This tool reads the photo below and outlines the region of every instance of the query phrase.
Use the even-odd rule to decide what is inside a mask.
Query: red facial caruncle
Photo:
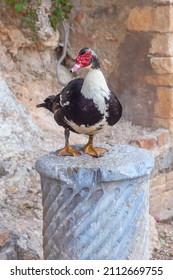
[[[70,72],[72,72],[72,73],[77,71],[82,68],[89,66],[91,58],[92,58],[92,53],[89,51],[87,51],[83,54],[78,54],[78,56],[77,56],[75,65],[71,68]]]

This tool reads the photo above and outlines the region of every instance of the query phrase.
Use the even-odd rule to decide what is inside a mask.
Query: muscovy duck
[[[43,107],[49,110],[54,114],[54,118],[58,125],[63,126],[65,130],[65,147],[58,152],[58,156],[76,156],[81,154],[80,152],[69,145],[69,141],[70,131],[81,134],[89,135],[89,141],[84,147],[83,152],[93,156],[98,157],[109,150],[108,149],[93,146],[93,139],[94,135],[117,123],[121,117],[122,113],[122,107],[115,94],[111,92],[100,69],[100,63],[98,58],[94,51],[89,48],[82,48],[80,51],[76,59],[76,63],[70,70],[72,73],[77,71],[82,68],[88,68],[89,71],[85,78],[77,78],[69,82],[59,94],[47,97],[44,101],[44,103],[38,104],[37,107]]]

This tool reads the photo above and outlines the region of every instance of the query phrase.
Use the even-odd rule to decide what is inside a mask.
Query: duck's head
[[[97,56],[93,50],[89,48],[82,48],[79,53],[76,59],[76,61],[75,65],[71,68],[70,72],[72,72],[73,73],[78,71],[79,69],[84,68],[98,69],[100,68],[100,64],[99,60]]]

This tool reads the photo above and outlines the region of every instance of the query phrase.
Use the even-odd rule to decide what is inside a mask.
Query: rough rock
[[[159,250],[160,248],[160,243],[158,233],[156,226],[156,222],[153,216],[150,215],[149,218],[149,225],[150,229],[149,236],[149,240],[150,240],[149,244],[150,258],[155,250]]]
[[[14,25],[11,26],[0,20],[0,54],[1,60],[0,64],[4,77],[8,83],[8,85],[17,99],[21,103],[32,112],[35,111],[35,105],[40,102],[49,95],[56,94],[61,87],[58,84],[56,74],[57,54],[55,50],[58,46],[59,42],[58,38],[59,34],[58,31],[54,34],[56,38],[46,35],[42,39],[34,41],[28,36],[25,34],[23,29],[19,29]]]
[[[38,34],[43,46],[53,48],[51,49],[55,49],[56,48],[59,41],[59,33],[58,31],[54,31],[50,23],[49,16],[49,12],[51,5],[51,1],[49,0],[42,0],[39,8],[37,12],[38,18],[38,24],[37,22],[39,29]]]
[[[68,72],[67,68],[62,65],[58,65],[60,66],[57,68],[57,73],[58,81],[62,83],[63,83],[64,86],[68,84],[73,78],[69,71]]]
[[[159,3],[166,4],[171,3],[169,4],[173,3],[173,0],[154,0],[154,2]]]
[[[7,259],[13,260],[17,259],[17,253],[15,249],[16,236],[12,234],[12,233],[9,229],[5,227],[0,225],[0,260],[9,260]]]
[[[2,226],[0,226],[0,260],[15,260],[19,259],[20,260],[39,259],[39,256],[35,249],[31,249],[28,240],[29,240],[29,236],[27,233],[23,232],[15,232],[10,230],[6,227]]]
[[[27,233],[26,237],[29,249],[42,253],[42,237],[41,233],[42,223],[42,214],[41,195],[40,182],[34,167],[35,160],[40,154],[44,154],[46,151],[55,150],[57,144],[50,140],[48,135],[40,130],[32,121],[27,110],[21,104],[17,103],[5,80],[0,75],[0,97],[1,101],[0,114],[0,124],[1,128],[0,133],[0,148],[1,152],[0,167],[0,178],[1,176],[0,187],[1,192],[0,201],[0,224],[7,227],[10,230],[20,232],[22,234]]]

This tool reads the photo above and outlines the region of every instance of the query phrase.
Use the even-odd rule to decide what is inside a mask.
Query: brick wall
[[[164,1],[158,0],[154,0],[145,5],[146,1],[139,1],[129,11],[128,17],[125,22],[126,30],[125,38],[119,49],[119,68],[117,73],[113,72],[110,76],[110,81],[116,90],[121,93],[122,101],[125,108],[124,114],[125,118],[132,120],[133,123],[143,125],[155,127],[163,127],[168,128],[173,132],[173,61],[173,1],[171,0]],[[115,74],[117,77],[116,86],[114,83]]]
[[[169,130],[165,129],[157,129],[144,137],[136,139],[137,140],[130,141],[130,144],[137,146],[141,148],[148,149],[153,155],[155,159],[155,164],[154,169],[151,175],[150,186],[150,212],[152,216],[156,217],[161,220],[167,219],[173,216],[173,154],[171,136]]]
[[[140,137],[130,143],[139,147],[148,149],[152,152],[155,158],[155,165],[150,184],[150,211],[152,215],[162,219],[166,219],[173,216],[173,151],[172,147],[173,139],[173,0],[154,0],[146,4],[146,1],[139,1],[130,10],[125,24],[127,29],[124,41],[121,46],[119,53],[120,62],[118,72],[112,74],[112,82],[115,74],[117,75],[117,81],[116,88],[121,94],[124,109],[124,116],[133,123],[158,128],[160,127],[168,129],[164,131],[159,130],[148,137],[141,139]]]
[[[152,176],[150,192],[150,204],[151,214],[160,218],[165,219],[173,215],[173,181],[171,178],[173,170],[173,154],[172,150],[173,128],[173,0],[113,0],[107,1],[103,0],[99,1],[93,0],[84,1],[80,0],[72,0],[74,5],[71,21],[72,29],[70,38],[71,44],[76,54],[82,46],[89,46],[96,51],[101,61],[101,66],[104,74],[108,80],[109,86],[117,95],[123,105],[123,117],[135,124],[156,128],[156,131],[143,138],[140,137],[134,141],[131,141],[130,144],[149,149],[153,154],[155,158],[155,167]]]
[[[100,59],[103,72],[108,80],[110,88],[118,95],[123,105],[123,115],[127,120],[131,120],[135,124],[149,126],[158,128],[159,126],[170,129],[173,133],[173,112],[172,108],[173,102],[173,0],[130,0],[112,0],[108,1],[102,0],[99,1],[93,0],[84,1],[80,0],[72,0],[74,7],[71,17],[70,23],[72,27],[70,35],[70,42],[76,53],[84,46],[89,46],[95,50]]]

